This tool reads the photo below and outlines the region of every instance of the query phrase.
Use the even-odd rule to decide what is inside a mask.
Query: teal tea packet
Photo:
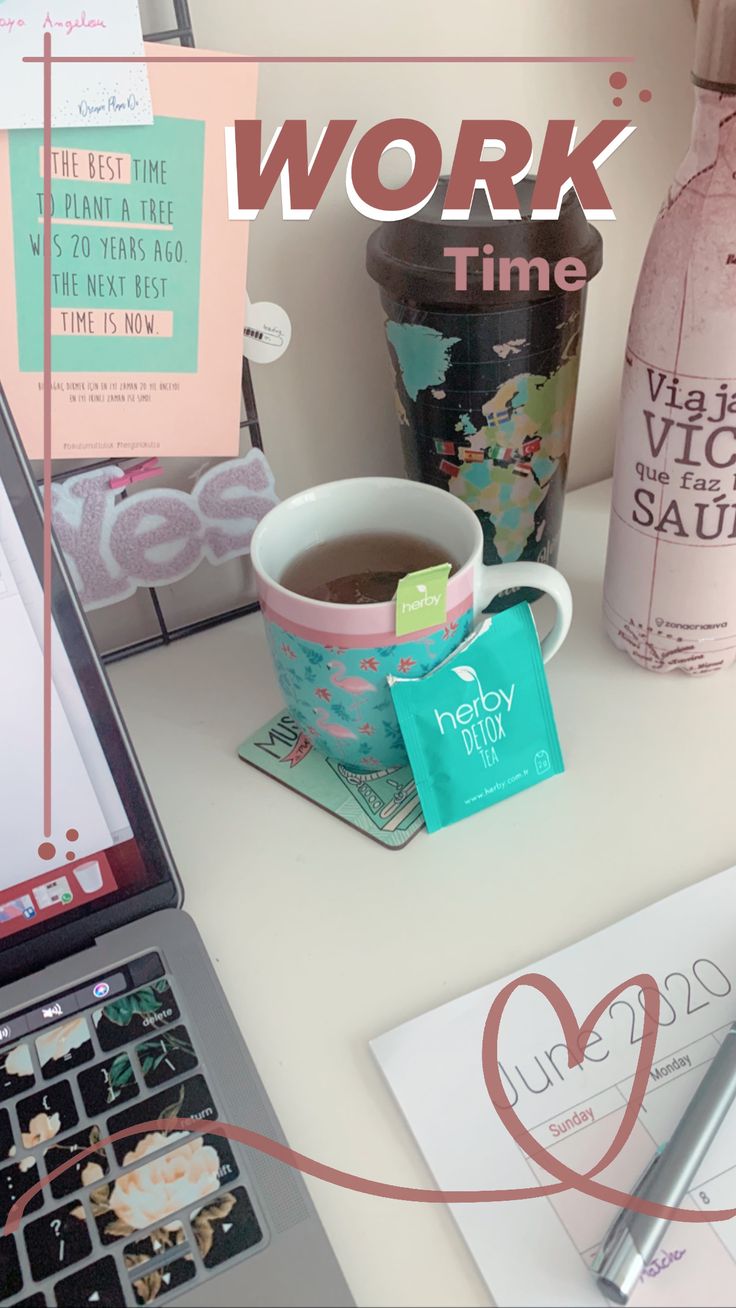
[[[522,603],[486,619],[446,661],[420,679],[388,678],[393,701],[417,787],[428,831],[435,831],[564,771],[564,767],[538,637],[528,604]]]

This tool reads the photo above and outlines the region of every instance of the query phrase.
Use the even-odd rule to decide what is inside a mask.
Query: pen
[[[660,1147],[632,1191],[636,1197],[668,1207],[677,1207],[690,1188],[693,1177],[714,1139],[736,1096],[736,1021],[729,1029],[717,1053],[668,1142]],[[610,1227],[592,1264],[592,1270],[601,1291],[613,1304],[626,1305],[644,1269],[656,1252],[670,1223],[669,1219],[622,1209]]]

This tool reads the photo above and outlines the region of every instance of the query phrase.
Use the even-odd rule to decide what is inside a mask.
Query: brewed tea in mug
[[[446,550],[432,542],[414,535],[385,531],[376,533],[362,532],[335,538],[312,546],[290,562],[279,579],[285,588],[305,598],[339,604],[372,604],[393,600],[400,581],[408,574],[450,562],[452,575],[457,569],[457,564],[448,558]]]

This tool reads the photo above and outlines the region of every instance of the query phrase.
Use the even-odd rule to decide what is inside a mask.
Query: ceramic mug
[[[533,587],[548,593],[557,604],[553,628],[541,643],[545,663],[559,649],[568,632],[572,616],[572,598],[568,584],[557,570],[542,563],[520,562],[489,566],[483,564],[483,531],[475,514],[459,499],[437,487],[404,479],[364,478],[332,482],[298,493],[272,509],[259,523],[252,538],[251,557],[274,666],[287,707],[304,732],[326,754],[357,770],[402,766],[407,758],[386,679],[388,675],[422,676],[449,655],[469,635],[475,621],[495,596],[513,587]],[[459,566],[448,582],[445,623],[399,638],[395,633],[396,602],[355,605],[339,604],[302,597],[279,583],[290,563],[316,545],[350,535],[399,531],[434,542]]]

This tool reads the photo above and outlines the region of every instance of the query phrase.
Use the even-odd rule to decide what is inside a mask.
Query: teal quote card
[[[205,122],[157,115],[153,126],[55,130],[52,135],[52,302],[53,367],[56,372],[196,373],[198,365]],[[10,169],[20,371],[43,371],[43,208],[42,131],[27,130],[10,132]]]

